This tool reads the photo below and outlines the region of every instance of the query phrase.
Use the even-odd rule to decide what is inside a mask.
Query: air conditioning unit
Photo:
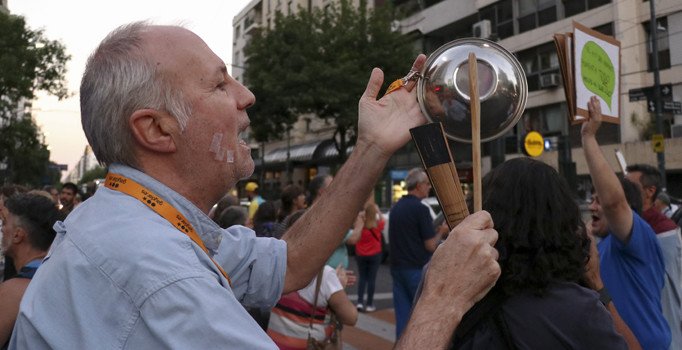
[[[487,39],[491,37],[492,31],[491,21],[486,19],[473,24],[472,29],[473,35],[474,37]]]
[[[560,78],[558,73],[552,73],[548,74],[545,74],[540,76],[540,87],[543,88],[551,88],[556,87],[560,85]]]
[[[675,125],[671,125],[671,137],[673,138],[682,137],[682,124],[673,124]]]

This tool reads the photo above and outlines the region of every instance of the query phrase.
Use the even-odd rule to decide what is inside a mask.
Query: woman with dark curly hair
[[[573,199],[566,183],[553,168],[544,163],[527,158],[517,158],[505,162],[489,173],[483,180],[483,209],[490,213],[499,236],[496,248],[500,253],[501,277],[488,295],[466,314],[456,332],[453,341],[453,348],[464,349],[622,349],[627,345],[614,327],[614,323],[597,292],[583,286],[591,245],[579,208]]]

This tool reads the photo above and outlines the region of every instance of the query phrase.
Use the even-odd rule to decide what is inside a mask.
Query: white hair
[[[185,129],[193,108],[183,96],[181,88],[175,86],[156,70],[156,65],[148,58],[144,49],[142,35],[152,26],[147,22],[136,22],[117,28],[106,37],[88,59],[80,89],[81,118],[84,131],[95,155],[100,163],[106,165],[117,163],[133,166],[138,166],[132,149],[133,137],[128,124],[129,118],[134,111],[147,108],[166,111],[177,119],[181,129]]]
[[[419,183],[422,182],[428,181],[428,176],[422,168],[412,168],[408,173],[405,180],[407,190],[410,191],[416,188]]]

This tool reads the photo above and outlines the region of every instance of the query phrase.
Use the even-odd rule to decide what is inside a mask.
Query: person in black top
[[[18,272],[14,277],[0,284],[0,343],[6,347],[11,335],[19,308],[20,301],[31,279],[40,265],[55,237],[53,226],[56,221],[64,219],[62,215],[51,200],[41,195],[24,193],[11,196],[5,200],[1,215],[3,222],[1,248],[4,254],[12,258]]]
[[[490,213],[500,236],[496,246],[500,253],[501,277],[488,295],[466,314],[454,335],[451,349],[621,349],[627,348],[626,342],[617,331],[606,307],[610,302],[607,297],[600,298],[600,294],[586,286],[594,286],[598,283],[589,278],[599,278],[597,253],[590,240],[578,206],[572,197],[565,180],[549,165],[529,158],[517,158],[505,162],[490,172],[483,180],[483,209]]]

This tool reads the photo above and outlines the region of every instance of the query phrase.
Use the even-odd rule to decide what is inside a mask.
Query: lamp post
[[[660,79],[658,53],[658,42],[657,37],[658,29],[655,10],[655,0],[649,0],[650,4],[650,31],[651,39],[652,61],[652,67],[654,78],[655,119],[656,125],[656,133],[663,135],[662,110],[661,102]],[[664,190],[666,187],[666,177],[665,156],[664,152],[659,152],[657,155],[658,167],[661,177],[662,182],[661,185]]]
[[[287,182],[291,182],[292,181],[291,177],[291,163],[290,156],[291,140],[290,133],[291,127],[289,126],[288,125],[286,131],[287,135],[287,139],[286,160],[286,178]]]

